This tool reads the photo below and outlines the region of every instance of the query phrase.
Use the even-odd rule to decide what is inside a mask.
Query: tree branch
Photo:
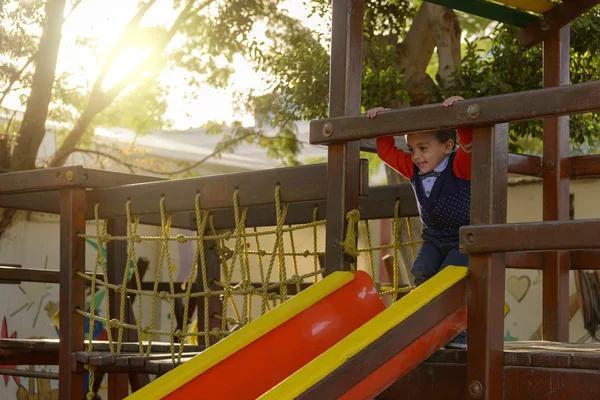
[[[95,93],[102,93],[102,85],[107,74],[118,56],[125,46],[130,35],[136,28],[137,30],[139,24],[146,13],[156,2],[156,0],[149,0],[141,6],[136,15],[132,17],[125,27],[123,33],[120,37],[119,42],[115,45],[107,56],[99,74],[93,86],[92,95]]]
[[[66,162],[69,154],[73,152],[91,122],[96,115],[101,112],[128,86],[135,81],[156,64],[161,55],[176,33],[191,14],[195,0],[188,0],[187,4],[178,16],[176,20],[163,39],[154,49],[150,55],[143,61],[131,72],[108,91],[104,92],[96,85],[101,81],[97,79],[89,99],[87,107],[82,113],[71,132],[68,134],[60,148],[56,152],[50,163],[51,168],[61,166]],[[208,6],[213,0],[207,0],[202,4],[200,8]],[[147,7],[155,2],[155,0],[150,0],[144,5]]]
[[[36,54],[32,55],[31,55],[27,61],[21,69],[12,75],[9,82],[7,87],[3,90],[2,95],[0,99],[0,106],[1,106],[3,102],[12,89],[13,86],[21,77],[26,68],[33,62],[35,55]]]

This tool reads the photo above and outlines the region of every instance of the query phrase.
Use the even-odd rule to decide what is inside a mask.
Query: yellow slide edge
[[[548,11],[553,8],[556,4],[548,0],[494,0],[503,4],[517,8],[527,11],[529,11],[540,14],[544,13]]]
[[[351,272],[336,271],[263,315],[206,350],[127,397],[128,400],[156,400],[161,399],[243,348],[310,307],[353,280],[355,275]]]
[[[455,284],[465,278],[468,274],[468,267],[448,266],[433,277],[373,318],[299,370],[259,398],[263,400],[276,400],[293,399],[305,392],[367,346],[415,313]]]

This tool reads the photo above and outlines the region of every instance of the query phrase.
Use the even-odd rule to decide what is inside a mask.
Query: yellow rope
[[[353,210],[348,212],[346,216],[347,224],[346,234],[343,246],[345,253],[353,257],[358,257],[359,253],[357,247],[357,227],[360,220],[360,210]]]
[[[312,226],[313,230],[313,256],[314,270],[315,272],[319,269],[318,248],[318,243],[317,234],[318,226],[315,223],[317,222],[318,212],[318,206],[313,207],[313,224],[315,224],[315,225]],[[315,273],[314,281],[316,284],[317,282],[317,276]]]
[[[233,198],[235,230],[216,232],[211,212],[201,209],[200,194],[195,197],[195,210],[197,231],[195,235],[171,235],[172,216],[167,213],[164,196],[160,202],[161,236],[143,236],[138,233],[139,218],[131,214],[131,200],[126,203],[127,236],[115,236],[107,234],[107,223],[99,220],[99,205],[95,206],[95,235],[82,234],[78,236],[97,240],[98,248],[95,264],[92,273],[78,271],[77,275],[91,282],[92,299],[100,286],[105,289],[106,312],[104,317],[95,315],[97,310],[92,300],[89,312],[77,310],[81,315],[90,319],[87,349],[92,352],[93,327],[96,322],[106,324],[111,352],[121,353],[124,329],[137,329],[140,354],[150,355],[155,336],[169,336],[172,361],[181,360],[185,343],[197,343],[200,336],[204,337],[204,346],[209,347],[214,338],[221,339],[253,320],[252,304],[255,296],[261,296],[261,314],[289,298],[288,285],[294,285],[298,293],[306,279],[316,282],[324,271],[319,267],[319,256],[326,254],[318,249],[318,227],[325,224],[325,220],[318,220],[318,208],[314,206],[312,222],[305,224],[284,226],[289,206],[281,202],[281,186],[276,186],[274,191],[276,222],[274,229],[246,229],[247,208],[241,207],[236,189]],[[399,243],[399,202],[396,202],[394,212],[394,244],[373,246],[369,221],[365,221],[366,248],[358,248],[358,224],[361,216],[358,210],[350,211],[346,217],[348,224],[343,244],[344,251],[353,258],[362,253],[368,253],[369,271],[374,278],[376,272],[373,251],[392,249],[394,253],[394,266],[393,289],[384,291],[381,295],[392,295],[395,302],[399,294],[408,292],[412,288],[398,288],[398,252],[400,247],[410,246],[414,257],[417,250],[410,219],[406,219],[410,242]],[[161,241],[161,250],[152,290],[142,290],[142,283],[136,260],[136,244],[144,241]],[[195,242],[194,260],[189,273],[182,284],[183,291],[176,293],[169,245],[173,240],[183,244],[191,240]],[[103,245],[115,240],[127,240],[127,264],[121,283],[115,284],[107,282],[106,261],[102,254]],[[219,278],[209,281],[206,261],[205,244],[210,241],[215,243],[221,260]],[[157,327],[157,304],[159,300],[169,302],[171,318],[168,328]],[[293,233],[302,229],[311,229],[313,237],[308,250],[298,249],[298,243]],[[126,322],[125,305],[128,294],[138,295],[136,320]],[[110,290],[120,295],[120,307],[118,319],[110,316],[109,299]],[[190,299],[203,297],[203,316],[199,315],[195,322],[189,322],[194,310],[190,310]],[[142,312],[143,295],[152,298],[149,324],[144,324]],[[183,323],[181,329],[176,328],[175,303],[177,299],[183,299]],[[261,284],[253,283],[250,258],[257,255]],[[298,257],[312,257],[313,263],[312,271],[302,275]],[[260,248],[260,237],[270,235],[275,239],[271,251]],[[211,299],[219,298],[222,310],[219,315],[209,315]],[[165,264],[167,269],[169,291],[158,291]],[[287,277],[286,257],[292,257],[293,276]],[[210,318],[220,320],[220,328],[211,329]],[[129,273],[131,267],[136,287],[129,287]],[[233,285],[232,280],[238,269],[241,277],[240,282]],[[247,239],[253,236],[257,249],[251,249]],[[284,236],[289,233],[290,249],[285,249]],[[194,282],[202,283],[202,290],[192,291]],[[278,277],[270,281],[277,261]],[[95,278],[101,267],[104,273],[104,279]],[[116,344],[112,335],[113,330],[118,332]],[[232,307],[233,315],[229,317],[228,304]],[[238,309],[239,300],[243,302],[242,309]],[[267,266],[263,257],[270,257]],[[148,341],[142,341],[145,334]]]
[[[261,283],[262,287],[267,285],[264,268],[262,254],[258,253],[259,270],[260,274]],[[262,295],[261,304],[261,315],[266,313],[270,308],[267,295],[268,291],[261,291],[261,297]],[[257,249],[260,249],[260,244],[259,237],[257,234],[255,237],[255,241]],[[257,228],[254,226],[253,230],[256,234]]]
[[[399,266],[398,259],[399,235],[398,218],[400,202],[396,201],[394,209],[393,230],[393,285],[394,291],[392,297],[392,302],[395,302],[397,299],[397,293],[395,290],[398,286],[398,280]]]
[[[295,247],[294,240],[293,231],[289,232],[290,239],[290,243],[293,256],[293,261],[294,273],[296,276],[299,275]],[[296,285],[296,293],[299,293],[301,289],[300,283],[299,281]]]
[[[93,400],[96,398],[96,394],[94,393],[93,388],[95,380],[95,368],[87,364],[83,366],[88,372],[88,391],[86,395],[86,400]],[[92,330],[94,329],[89,329]]]
[[[368,253],[369,259],[370,274],[373,279],[375,279],[375,266],[373,254],[372,243],[371,239],[369,222],[367,219],[365,222],[365,230],[367,242],[368,249],[369,249]]]

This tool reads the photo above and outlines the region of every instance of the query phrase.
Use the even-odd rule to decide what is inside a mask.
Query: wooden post
[[[329,117],[335,117],[360,114],[362,71],[362,45],[364,10],[364,0],[333,0],[331,56],[330,61],[330,84]],[[360,171],[359,165],[360,157],[359,141],[338,144],[333,144],[328,147],[328,175],[326,247],[325,275],[337,270],[349,270],[350,259],[346,256],[340,243],[344,242],[346,227],[346,213],[358,207]],[[323,135],[332,134],[324,129]]]
[[[569,116],[543,119],[544,144],[543,155],[543,220],[569,220]],[[568,342],[569,335],[569,253],[566,251],[546,252],[543,259],[543,323],[542,334],[543,340]],[[552,87],[565,85],[569,84],[570,48],[570,27],[567,25],[558,32],[547,38],[543,46],[544,76],[544,87]]]
[[[127,251],[127,241],[119,240],[115,240],[107,243],[107,270],[109,283],[118,285],[122,284],[123,275],[126,269],[128,256]],[[108,400],[121,400],[128,396],[129,392],[128,385],[128,374],[120,374],[110,373],[108,376]],[[127,236],[127,223],[125,218],[120,217],[108,220],[107,232],[111,235],[116,236]],[[111,319],[120,319],[120,309],[121,295],[113,291],[110,295],[110,313]],[[112,329],[112,336],[116,341],[118,333],[118,328]],[[123,340],[128,341],[129,330],[124,330],[123,335]],[[128,321],[129,313],[126,306],[126,312],[124,318],[124,322]]]
[[[208,288],[204,287],[202,279],[202,272],[198,269],[197,278],[197,286],[201,292],[209,289],[217,292],[220,288],[215,282],[220,281],[220,272],[221,260],[216,241],[211,241],[204,241],[206,276],[207,276]],[[217,317],[222,315],[222,308],[227,305],[222,302],[219,296],[211,296],[197,301],[198,331],[203,331],[205,327],[205,322],[208,318],[208,330],[216,328],[220,330],[221,326],[221,322]],[[219,341],[219,337],[211,335],[209,339],[210,345],[214,344]],[[198,337],[198,345],[202,346],[206,345],[202,337]],[[208,316],[204,312],[204,302],[208,301]]]
[[[470,292],[468,314],[467,391],[467,399],[499,400],[503,399],[503,310],[505,290],[505,254],[483,254],[469,257],[469,272]],[[475,129],[473,135],[472,158],[471,225],[506,223],[507,194],[508,125],[499,125],[495,127]],[[477,240],[477,236],[470,239]]]
[[[84,397],[84,374],[74,372],[76,361],[71,357],[72,353],[84,350],[84,317],[75,310],[79,309],[85,310],[85,303],[84,280],[77,276],[77,271],[85,272],[85,240],[76,236],[80,233],[85,233],[85,198],[86,194],[84,189],[61,189],[60,194],[60,311],[59,391],[61,399],[80,399]]]

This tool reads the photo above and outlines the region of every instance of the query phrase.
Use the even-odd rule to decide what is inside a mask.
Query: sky
[[[84,84],[85,80],[93,81],[97,75],[101,64],[86,48],[77,45],[78,38],[92,38],[101,50],[108,50],[117,42],[127,21],[136,13],[138,2],[134,0],[106,0],[100,1],[84,0],[68,19],[63,30],[63,35],[57,68],[57,73],[72,72],[78,84]],[[231,81],[231,86],[228,90],[216,89],[206,86],[199,90],[190,88],[184,81],[186,74],[182,71],[172,71],[164,75],[163,83],[173,88],[168,98],[169,106],[166,117],[174,122],[174,129],[184,129],[194,126],[199,126],[208,121],[221,121],[230,122],[236,119],[243,121],[245,125],[253,125],[253,118],[249,115],[236,115],[232,102],[233,91],[243,91],[251,89],[258,91],[264,90],[265,86],[260,75],[252,71],[252,65],[241,57],[236,57],[234,65],[236,71]],[[141,50],[131,49],[118,59],[105,81],[105,87],[115,82],[133,68],[144,54]],[[172,0],[158,0],[156,4],[151,8],[143,21],[142,25],[170,24],[177,16],[172,7]],[[293,15],[299,18],[308,26],[316,28],[322,21],[316,16],[307,19],[308,13],[301,0],[287,0],[284,6]],[[254,32],[259,39],[264,33],[259,26]],[[188,99],[192,90],[199,96],[196,100]]]

